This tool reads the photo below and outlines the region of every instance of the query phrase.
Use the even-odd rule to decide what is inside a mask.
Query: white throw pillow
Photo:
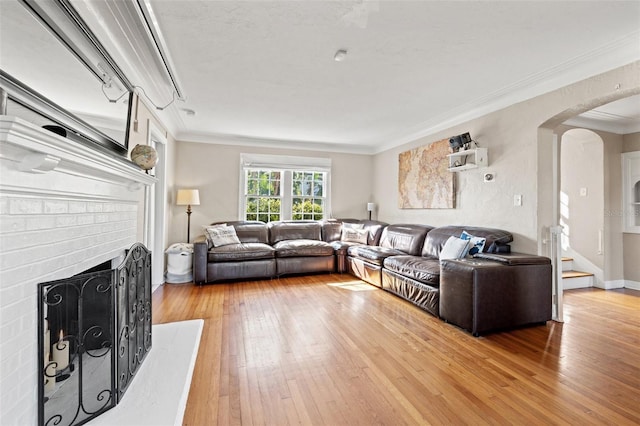
[[[470,241],[468,240],[463,240],[452,235],[446,242],[443,247],[440,254],[440,260],[451,259],[459,259],[465,257],[469,247]]]
[[[233,226],[221,225],[217,225],[211,226],[205,228],[208,239],[214,247],[220,247],[226,245],[235,244],[239,244],[240,241]]]
[[[341,237],[341,241],[348,242],[352,242],[364,244],[367,244],[368,238],[368,231],[364,229],[359,229],[343,228]]]

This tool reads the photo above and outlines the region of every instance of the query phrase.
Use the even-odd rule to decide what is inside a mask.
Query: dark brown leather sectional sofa
[[[251,221],[234,221],[226,223],[235,227],[240,243],[219,247],[211,247],[203,236],[194,243],[194,281],[198,284],[252,278],[268,278],[290,274],[329,272],[350,273],[361,279],[407,300],[433,315],[467,330],[476,336],[486,332],[532,324],[539,324],[551,319],[552,299],[551,259],[540,256],[506,252],[509,243],[513,241],[513,235],[505,230],[465,226],[433,227],[415,224],[388,224],[376,221],[344,220],[264,223]],[[463,231],[486,240],[485,251],[464,259],[440,260],[440,254],[447,239],[452,236],[459,237]],[[343,223],[355,223],[366,231],[366,242],[345,241],[341,238]],[[499,253],[487,253],[486,249],[492,246],[501,248]]]

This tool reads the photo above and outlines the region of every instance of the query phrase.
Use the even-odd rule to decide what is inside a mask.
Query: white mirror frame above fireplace
[[[1,424],[37,424],[37,335],[36,312],[38,283],[69,277],[106,261],[123,255],[124,251],[143,238],[144,223],[140,223],[145,203],[145,188],[156,183],[156,178],[146,174],[137,166],[124,158],[89,147],[57,135],[18,118],[0,115],[0,332],[3,338],[0,344],[0,355],[3,365],[0,375]]]

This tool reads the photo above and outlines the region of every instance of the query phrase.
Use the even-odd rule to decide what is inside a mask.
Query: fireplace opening
[[[128,250],[125,258],[119,266],[112,268],[112,261],[108,261],[67,279],[38,284],[39,302],[38,306],[39,334],[38,365],[43,367],[39,386],[39,425],[80,425],[101,414],[116,405],[120,400],[151,347],[151,253],[141,244],[136,244]]]

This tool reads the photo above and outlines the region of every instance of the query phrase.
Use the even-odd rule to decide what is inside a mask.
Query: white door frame
[[[553,154],[552,164],[553,172],[553,188],[554,194],[552,206],[552,210],[554,225],[550,227],[550,234],[551,250],[550,255],[552,262],[552,272],[553,270],[552,285],[553,302],[552,305],[552,319],[558,322],[563,322],[563,296],[562,273],[562,259],[561,240],[562,228],[560,224],[560,201],[561,183],[560,154],[561,156],[560,142],[558,135],[554,133],[552,146]]]
[[[144,239],[147,247],[150,247],[153,254],[152,259],[152,285],[154,289],[158,286],[164,284],[165,255],[164,257],[167,195],[166,186],[166,151],[167,138],[164,131],[151,120],[147,120],[147,144],[154,147],[158,154],[158,161],[155,167],[155,176],[157,181],[151,189],[147,189],[145,196],[145,218],[146,222]]]

